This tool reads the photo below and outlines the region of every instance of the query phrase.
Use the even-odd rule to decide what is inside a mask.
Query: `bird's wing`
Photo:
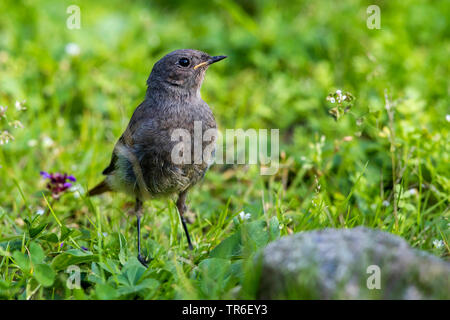
[[[116,163],[118,159],[117,153],[121,146],[129,147],[134,144],[133,135],[134,131],[135,132],[139,125],[138,120],[143,118],[144,106],[143,108],[144,103],[141,103],[134,112],[126,129],[122,135],[117,142],[113,151],[110,163],[102,172],[103,175],[108,175],[112,173],[116,168]]]
[[[115,169],[115,165],[118,157],[117,156],[115,152],[113,152],[111,160],[109,165],[103,170],[102,174],[104,175],[108,175],[114,171]]]

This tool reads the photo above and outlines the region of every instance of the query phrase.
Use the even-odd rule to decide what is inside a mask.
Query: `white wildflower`
[[[447,114],[446,117],[446,121],[449,122],[450,122],[450,114]]]
[[[239,218],[244,221],[245,220],[249,220],[251,218],[251,214],[250,213],[246,213],[243,211],[242,210],[239,214]]]
[[[43,215],[45,212],[45,210],[41,208],[39,208],[35,213],[38,215]]]
[[[1,106],[0,104],[0,118],[5,116],[7,110],[7,106]]]
[[[384,207],[388,207],[390,204],[390,202],[386,200],[385,199],[382,203],[382,204]]]
[[[438,249],[443,247],[444,245],[444,244],[443,240],[439,240],[435,239],[433,242],[434,247]]]
[[[49,148],[47,147],[51,147],[54,143],[54,142],[50,137],[46,136],[44,136],[42,140],[42,142],[43,146]]]
[[[331,97],[333,98],[330,99],[331,103],[335,103],[335,98]]]
[[[411,195],[416,195],[418,194],[418,190],[416,188],[412,188],[408,190],[408,193]]]
[[[15,104],[16,109],[19,111],[26,110],[26,109],[27,108],[22,105],[27,101],[19,102],[21,101],[16,101]]]
[[[341,90],[337,90],[336,93],[337,94],[340,96],[342,93],[342,91]]]
[[[29,147],[33,147],[37,145],[37,140],[33,139],[29,140],[27,144]]]
[[[79,55],[81,51],[79,45],[75,43],[68,43],[65,48],[65,51],[68,55],[73,56],[77,56]]]
[[[9,123],[10,125],[11,126],[15,128],[24,128],[23,124],[18,120],[14,120],[13,122]]]
[[[0,135],[0,145],[8,144],[10,140],[14,140],[14,138],[9,132],[5,130],[6,131],[1,132]]]

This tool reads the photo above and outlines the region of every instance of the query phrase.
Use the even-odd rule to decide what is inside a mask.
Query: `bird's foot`
[[[138,258],[139,262],[145,267],[148,268],[148,264],[151,260],[145,258],[141,255],[139,254],[137,258]]]
[[[193,250],[193,246],[190,242],[188,245],[190,251],[191,250],[192,251]]]

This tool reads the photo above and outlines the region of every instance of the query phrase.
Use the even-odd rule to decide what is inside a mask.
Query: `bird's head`
[[[166,55],[157,62],[155,64],[147,81],[149,88],[167,87],[171,87],[176,90],[181,91],[186,91],[193,94],[198,94],[203,80],[206,69],[212,64],[226,58],[226,56],[211,56],[204,52],[191,49],[181,49],[172,52]]]

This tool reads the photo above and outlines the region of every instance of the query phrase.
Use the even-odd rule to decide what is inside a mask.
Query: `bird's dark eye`
[[[190,62],[189,59],[185,58],[181,58],[179,61],[179,64],[183,67],[185,67],[189,66]]]

